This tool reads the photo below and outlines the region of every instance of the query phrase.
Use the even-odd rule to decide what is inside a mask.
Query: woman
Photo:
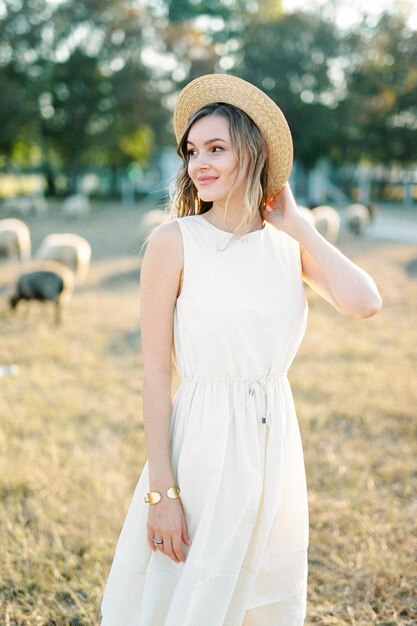
[[[141,266],[141,327],[144,362],[144,421],[148,455],[121,533],[102,604],[103,626],[302,626],[306,612],[308,525],[307,494],[300,434],[287,372],[305,333],[308,309],[303,280],[340,312],[355,317],[371,317],[381,308],[381,298],[371,277],[330,244],[300,215],[287,181],[292,163],[292,138],[282,112],[261,90],[235,76],[209,75],[194,80],[180,93],[173,120],[182,159],[173,206],[173,219],[153,230]],[[182,381],[172,402],[171,397],[171,354]]]

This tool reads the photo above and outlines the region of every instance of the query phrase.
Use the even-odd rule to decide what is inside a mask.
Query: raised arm
[[[375,315],[381,308],[382,300],[375,282],[368,273],[350,260],[343,253],[330,243],[300,214],[288,183],[269,204],[265,213],[264,217],[279,229],[284,231],[300,243],[303,280],[342,314],[359,318],[365,318]]]
[[[144,368],[143,401],[145,437],[148,456],[150,491],[159,491],[162,495],[162,500],[155,504],[149,505],[148,530],[148,538],[151,549],[155,549],[152,540],[152,536],[163,537],[164,543],[160,549],[174,560],[184,560],[182,548],[181,535],[186,542],[187,536],[180,499],[168,499],[165,491],[176,483],[171,464],[170,435],[170,428],[172,368],[171,354],[173,339],[173,315],[179,288],[183,261],[182,240],[178,224],[173,222],[158,226],[151,234],[142,262],[140,285],[140,302],[141,306],[140,321]]]

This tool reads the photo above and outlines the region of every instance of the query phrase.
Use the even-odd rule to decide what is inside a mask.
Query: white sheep
[[[26,216],[33,213],[40,217],[47,215],[48,211],[48,204],[45,198],[40,194],[36,194],[31,196],[18,196],[7,198],[3,203],[2,208],[4,212]]]
[[[9,218],[0,220],[0,258],[3,257],[8,258],[17,255],[20,261],[26,261],[30,259],[31,253],[31,240],[30,231],[27,225],[21,220],[13,218]]]
[[[361,235],[365,229],[370,223],[372,219],[372,214],[370,208],[364,205],[357,203],[348,205],[345,209],[345,218],[348,229],[356,235]]]
[[[340,229],[340,217],[337,211],[333,207],[325,205],[321,205],[311,209],[315,222],[315,226],[319,233],[331,243],[336,243]]]
[[[5,213],[10,213],[25,216],[30,214],[32,209],[32,203],[30,198],[26,196],[14,196],[6,199],[2,204],[2,208]]]
[[[77,280],[81,282],[85,280],[89,272],[92,253],[90,244],[87,240],[79,235],[71,233],[52,233],[45,237],[40,246],[36,254],[36,258],[46,260],[55,260],[69,267],[74,273]]]
[[[73,218],[82,217],[88,215],[90,212],[90,202],[88,197],[82,194],[75,194],[65,199],[62,205],[62,211],[65,216]]]
[[[50,302],[55,302],[55,323],[58,324],[61,320],[61,310],[63,306],[68,304],[71,298],[74,287],[74,276],[71,270],[60,263],[52,262],[46,262],[38,268],[23,273],[18,276],[14,288],[9,297],[9,304],[11,309],[15,310],[21,301],[31,301],[36,300],[43,303]]]

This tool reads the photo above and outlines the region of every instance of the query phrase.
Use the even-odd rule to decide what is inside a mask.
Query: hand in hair
[[[262,217],[278,229],[283,231],[292,236],[299,230],[300,225],[307,221],[298,208],[288,181],[274,197],[268,199],[265,208],[262,213]]]

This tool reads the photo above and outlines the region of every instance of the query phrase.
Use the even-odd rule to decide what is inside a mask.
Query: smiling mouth
[[[205,178],[198,179],[198,184],[201,186],[205,186],[210,184],[216,181],[218,179],[215,177],[203,177]]]

